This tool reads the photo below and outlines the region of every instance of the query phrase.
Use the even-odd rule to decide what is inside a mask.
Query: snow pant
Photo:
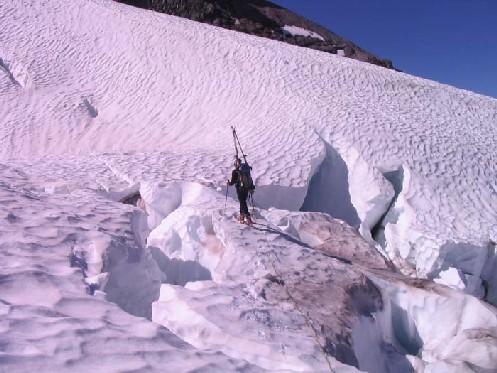
[[[247,203],[248,194],[248,190],[244,188],[238,188],[237,191],[237,195],[240,205],[240,214],[244,214],[246,216],[250,216]]]

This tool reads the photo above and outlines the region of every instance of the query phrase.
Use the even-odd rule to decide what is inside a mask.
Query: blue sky
[[[271,0],[272,2],[289,9],[325,27],[348,40],[380,57],[392,60],[394,66],[404,72],[497,98],[497,0]]]

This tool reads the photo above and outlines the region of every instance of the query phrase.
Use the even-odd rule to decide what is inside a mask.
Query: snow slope
[[[160,369],[170,354],[189,363],[181,369],[243,370],[282,369],[315,371],[332,369],[382,371],[389,366],[428,371],[488,369],[496,367],[496,309],[470,296],[428,282],[414,283],[399,275],[394,276],[372,244],[406,274],[432,279],[497,304],[497,242],[496,100],[368,64],[229,31],[104,0],[76,0],[70,8],[62,0],[20,1],[0,4],[0,147],[2,212],[0,245],[2,260],[0,299],[4,315],[0,362],[12,371],[26,371],[35,365],[46,371],[65,369],[84,370],[98,351],[102,371],[123,371],[115,362],[129,359],[139,369]],[[214,190],[225,183],[232,158],[231,125],[235,125],[254,171],[262,232],[248,232],[227,219],[223,210],[224,190]],[[366,242],[325,215],[295,212],[300,209],[331,214],[357,228]],[[146,214],[116,201],[139,191]],[[429,324],[435,314],[451,344],[436,342]],[[56,327],[49,343],[42,339],[47,326],[67,321],[68,332]],[[355,288],[367,289],[367,309],[355,305]],[[338,300],[313,309],[312,294],[320,294]],[[195,347],[183,343],[169,332],[138,317],[153,318]],[[299,290],[288,306],[289,287],[273,287],[284,282]],[[287,258],[274,267],[267,258],[267,253]],[[298,310],[299,303],[311,313],[309,324]],[[236,202],[228,198],[227,216],[235,214]],[[311,278],[320,278],[321,288],[297,285],[312,283]],[[320,253],[328,247],[335,259]],[[140,336],[142,323],[149,334]],[[221,352],[197,352],[205,348]]]
[[[436,277],[444,267],[443,258],[458,250],[471,251],[477,262],[485,259],[494,250],[496,213],[495,126],[497,107],[496,100],[399,73],[349,60],[145,11],[127,8],[111,2],[84,1],[75,9],[65,7],[56,2],[36,3],[23,1],[2,5],[2,18],[6,20],[2,37],[1,59],[4,72],[2,80],[2,157],[28,157],[49,154],[157,150],[208,152],[217,159],[215,168],[227,165],[221,155],[231,154],[230,125],[236,125],[256,170],[260,205],[294,209],[302,205],[310,179],[326,156],[326,143],[346,165],[346,173],[339,182],[350,193],[351,207],[361,220],[361,232],[365,238],[397,197],[385,222],[386,250],[390,256],[422,276]],[[481,277],[482,269],[476,264],[467,267],[456,260],[447,265],[460,271],[462,275]],[[274,196],[281,191],[293,194],[284,203]],[[396,191],[384,175],[394,173]],[[109,25],[109,18],[119,20]],[[491,299],[497,298],[493,289]]]

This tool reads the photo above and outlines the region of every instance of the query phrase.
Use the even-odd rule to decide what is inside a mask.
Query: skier
[[[253,224],[248,208],[247,204],[247,200],[250,192],[252,194],[254,190],[254,187],[248,187],[241,182],[241,175],[240,171],[241,161],[238,157],[236,157],[234,163],[235,168],[232,172],[231,179],[227,181],[227,185],[235,185],[238,199],[240,204],[240,215],[238,219],[240,223],[245,223],[250,226]]]

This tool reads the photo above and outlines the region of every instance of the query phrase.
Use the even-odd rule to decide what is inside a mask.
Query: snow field
[[[133,8],[105,0],[76,1],[71,8],[59,0],[37,2],[24,0],[0,5],[3,31],[0,35],[0,145],[2,209],[1,231],[2,281],[0,300],[5,318],[2,322],[2,364],[13,370],[82,370],[98,367],[106,371],[124,371],[122,362],[129,361],[132,369],[172,369],[253,370],[278,368],[314,371],[333,369],[381,371],[413,365],[419,371],[490,369],[495,362],[495,311],[472,297],[434,287],[417,291],[403,279],[388,280],[388,266],[371,244],[406,274],[435,280],[497,304],[495,243],[497,239],[496,130],[497,100],[359,62]],[[230,125],[235,125],[255,174],[261,231],[249,231],[226,219],[224,187],[233,155]],[[144,327],[150,334],[135,336],[146,320],[128,315],[106,301],[112,301],[134,316],[154,318],[198,348],[219,348],[224,353],[198,352],[156,325]],[[485,324],[471,320],[455,330],[443,302],[452,305],[464,320],[472,313],[485,315]],[[289,212],[301,209],[331,214],[358,229],[367,244],[343,225],[321,214]],[[145,213],[116,202],[139,193]],[[433,317],[440,321],[441,333],[451,340],[442,345],[428,326]],[[62,325],[49,340],[38,338],[54,317]],[[235,216],[234,188],[229,189],[226,216]],[[180,304],[190,317],[174,312],[174,304]],[[308,312],[309,323],[296,305]]]

